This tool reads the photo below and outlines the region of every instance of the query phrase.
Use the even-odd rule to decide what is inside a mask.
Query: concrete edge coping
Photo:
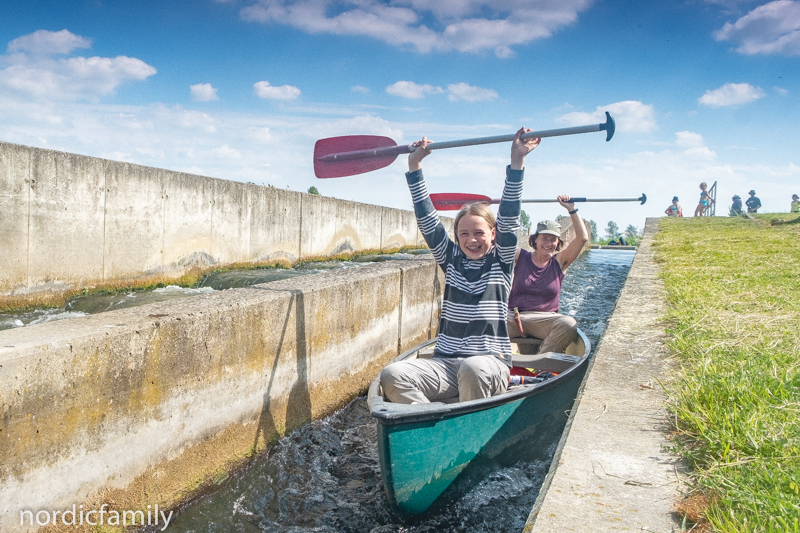
[[[0,362],[8,360],[21,350],[66,341],[77,336],[107,335],[120,328],[136,328],[161,320],[175,319],[222,306],[243,306],[260,301],[271,293],[282,292],[312,291],[338,283],[343,278],[358,276],[377,276],[386,269],[396,270],[408,266],[426,264],[433,260],[429,257],[395,260],[361,265],[357,267],[340,269],[249,286],[189,296],[122,309],[46,322],[0,331]]]

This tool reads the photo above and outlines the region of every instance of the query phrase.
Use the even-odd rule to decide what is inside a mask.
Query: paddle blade
[[[314,169],[316,177],[321,179],[341,177],[359,174],[386,167],[396,159],[397,154],[387,155],[376,157],[367,157],[355,159],[331,160],[328,156],[350,152],[398,146],[393,139],[387,137],[362,135],[353,135],[321,139],[316,142],[314,152]]]
[[[493,203],[493,201],[490,197],[481,195],[465,193],[435,193],[430,195],[434,208],[441,211],[450,210],[458,210],[467,204],[476,202]]]

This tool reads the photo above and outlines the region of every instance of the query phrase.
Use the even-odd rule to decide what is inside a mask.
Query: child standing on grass
[[[715,203],[715,200],[708,194],[707,189],[707,183],[703,181],[700,185],[701,193],[699,202],[694,214],[695,217],[699,216],[703,216],[706,209],[710,204]]]
[[[443,301],[436,347],[432,358],[397,362],[387,366],[381,373],[381,385],[387,398],[394,403],[428,403],[458,396],[460,402],[504,393],[508,386],[511,363],[511,349],[506,323],[508,299],[517,244],[525,156],[539,145],[540,138],[521,140],[520,136],[528,130],[522,128],[517,133],[511,147],[511,164],[507,167],[505,185],[499,206],[497,220],[485,204],[475,203],[464,206],[455,218],[454,228],[455,242],[450,239],[429,197],[422,174],[421,160],[431,153],[427,137],[413,144],[417,148],[408,157],[409,171],[406,176],[414,205],[418,226],[445,278]]]

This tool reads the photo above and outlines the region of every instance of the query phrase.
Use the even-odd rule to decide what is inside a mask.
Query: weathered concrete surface
[[[305,259],[423,245],[413,212],[119,162],[0,142],[0,248],[5,256],[0,264],[0,298],[144,280],[156,276],[178,278],[195,267],[203,268],[248,263],[293,263]]]
[[[658,227],[658,218],[649,218],[646,223],[644,237],[601,342],[595,350],[594,359],[570,428],[565,432],[560,452],[525,527],[524,532],[549,533],[557,531],[595,532],[646,531],[660,533],[680,531],[680,525],[672,511],[673,503],[679,500],[681,487],[679,459],[662,448],[667,445],[664,402],[666,398],[657,381],[664,378],[668,362],[663,340],[664,331],[658,320],[663,311],[663,288],[657,277],[657,266],[653,260],[652,241]]]
[[[49,287],[57,287],[71,280],[78,285],[102,277],[105,190],[104,185],[104,166],[102,160],[51,151],[38,150],[31,154],[28,255],[28,284]]]
[[[16,145],[9,145],[0,150],[0,249],[3,255],[2,266],[0,270],[0,286],[9,290],[21,289],[27,285],[28,264],[27,266],[29,212],[31,187],[29,178],[30,172],[30,151]]]
[[[435,334],[442,274],[431,259],[381,263],[71,319],[0,331],[0,531],[27,531],[19,526],[20,510],[65,510],[75,504],[97,510],[103,502],[118,510],[145,509],[147,505],[171,506],[212,482],[288,430],[333,411],[366,388],[382,366],[397,353]]]
[[[381,225],[381,249],[386,250],[392,250],[410,246],[424,246],[425,242],[417,227],[415,216],[406,216],[406,212],[394,209],[386,208],[382,208]],[[442,218],[444,224],[449,228],[449,222],[452,222],[453,218]]]

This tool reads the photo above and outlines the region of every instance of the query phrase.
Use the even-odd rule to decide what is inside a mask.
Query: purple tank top
[[[539,269],[533,262],[530,251],[520,250],[519,259],[515,266],[511,292],[509,298],[509,309],[516,307],[521,311],[558,312],[560,292],[564,275],[556,257],[551,258],[545,266]]]

